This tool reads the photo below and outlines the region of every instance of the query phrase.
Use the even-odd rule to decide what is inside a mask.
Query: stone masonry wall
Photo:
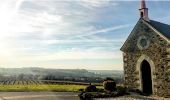
[[[128,42],[124,48],[123,51],[124,70],[125,86],[132,88],[137,88],[140,86],[139,77],[139,73],[140,72],[136,71],[136,64],[139,58],[144,54],[148,56],[154,63],[155,67],[155,71],[153,73],[154,77],[153,78],[154,89],[153,93],[159,96],[170,97],[170,56],[170,44],[160,36],[151,29],[144,23],[141,21],[139,25],[135,29],[133,34],[130,38],[129,36]],[[137,43],[138,40],[137,39],[141,36],[145,36],[149,39],[150,43],[149,47],[147,49],[141,50],[138,48]]]

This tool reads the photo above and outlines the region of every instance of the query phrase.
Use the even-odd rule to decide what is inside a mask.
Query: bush
[[[112,92],[116,90],[116,81],[115,83],[114,79],[110,78],[106,78],[106,80],[104,80],[103,84],[105,91],[107,91]]]
[[[96,86],[94,85],[90,85],[85,88],[85,92],[96,92],[97,90]]]
[[[129,88],[129,92],[134,92],[138,94],[143,95],[143,92],[141,90],[137,89]]]
[[[81,100],[92,100],[92,94],[83,92],[82,93],[78,95],[80,99]]]
[[[104,89],[97,88],[97,91],[95,92],[104,92]]]
[[[83,92],[85,90],[83,89],[79,89],[80,92]]]
[[[129,94],[126,87],[118,86],[117,87],[117,93],[118,91],[117,96],[129,95]]]

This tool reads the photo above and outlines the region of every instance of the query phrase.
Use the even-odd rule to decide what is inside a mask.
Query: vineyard
[[[30,91],[51,91],[62,92],[60,91],[65,92],[76,92],[80,90],[80,89],[84,89],[88,84],[89,86],[89,83],[78,82],[64,81],[60,81],[44,80],[39,81],[41,80],[7,80],[5,81],[0,81],[0,91],[14,92],[19,91],[17,92]],[[97,83],[95,83],[96,86],[101,87],[101,84]]]
[[[62,81],[48,80],[2,80],[4,81],[0,81],[0,85],[46,85],[44,84],[49,85],[47,84],[52,85],[58,84],[63,85],[61,84],[66,85],[89,85],[89,83],[81,82],[66,81]],[[103,84],[97,83],[93,83],[98,86],[102,85]]]
[[[29,80],[15,81],[17,80],[3,80],[5,81],[0,81],[0,85],[27,85],[38,84],[36,85],[41,84],[43,83],[41,81]]]
[[[102,83],[105,78],[105,77],[112,76],[112,74],[108,74],[108,73],[112,73],[112,71],[110,72],[103,71],[105,72],[97,71],[91,72],[87,70],[81,69],[53,69],[33,68],[0,68],[0,92],[3,91],[14,91],[12,92],[19,91],[55,91],[62,92],[60,91],[67,92],[73,92],[81,90],[88,86],[91,82],[92,85],[96,85],[98,87],[103,88],[102,85]],[[117,77],[117,76],[120,78],[116,78],[114,79],[118,81],[116,82],[121,82],[118,80],[121,80],[121,76],[120,72],[117,73],[119,74],[113,75]],[[95,74],[97,73],[106,73],[104,74]]]

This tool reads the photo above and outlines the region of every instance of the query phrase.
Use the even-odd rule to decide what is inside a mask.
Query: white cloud
[[[62,16],[58,15],[56,15],[48,14],[47,12],[39,13],[24,12],[20,14],[17,14],[19,15],[15,18],[17,19],[12,23],[14,27],[11,29],[14,29],[9,32],[12,33],[10,32],[18,33],[22,33],[23,36],[23,34],[28,35],[29,32],[31,36],[32,34],[30,33],[38,33],[40,37],[44,37],[41,35],[49,35],[53,34],[59,30],[60,30],[61,27],[65,27],[63,26],[67,24],[63,21],[63,20]]]
[[[114,39],[110,40],[106,39],[89,39],[85,40],[87,39],[84,39],[80,40],[45,40],[41,42],[48,45],[61,44],[74,44],[78,43],[89,44],[100,44],[98,43],[105,44],[109,44],[110,42],[110,44],[122,42],[125,40],[123,39]]]
[[[0,3],[0,28],[1,26],[0,33],[1,37],[0,38],[4,38],[5,36],[9,36],[8,35],[7,31],[10,30],[11,26],[10,28],[10,22],[14,20],[13,17],[16,15],[19,8],[23,1],[24,0],[1,0]]]
[[[129,27],[129,25],[127,24],[125,25],[120,25],[112,27],[101,29],[89,32],[86,33],[88,34],[83,34],[82,36],[82,34],[75,37],[81,37],[93,35],[101,33],[104,33],[117,30]]]
[[[117,42],[121,42],[123,39],[112,40],[108,40],[102,37],[97,37],[89,39],[83,37],[112,31],[122,29],[129,26],[123,25],[97,30],[95,26],[88,23],[89,22],[95,22],[94,18],[90,18],[86,7],[92,7],[93,9],[109,5],[109,1],[100,1],[100,2],[96,0],[90,1],[85,0],[81,1],[62,1],[48,0],[50,1],[42,0],[4,0],[0,2],[0,28],[1,26],[0,33],[0,65],[9,66],[29,65],[36,64],[47,61],[50,66],[50,61],[63,60],[97,59],[120,59],[121,57],[120,52],[112,52],[103,48],[109,47]],[[49,50],[51,45],[58,47],[69,45],[71,48],[62,48],[62,50],[58,50],[54,53]],[[79,46],[73,47],[74,44],[81,44],[81,46],[86,45],[91,47],[86,48],[82,48]],[[77,38],[75,37],[81,37],[78,39],[74,40],[71,38]],[[72,3],[76,3],[74,8]],[[84,5],[83,9],[80,5]]]
[[[155,19],[159,21],[162,22],[169,24],[170,22],[170,15],[168,15],[163,17],[157,18]]]
[[[83,6],[91,9],[94,8],[104,7],[105,6],[110,5],[110,4],[112,0],[81,0],[80,4]],[[112,2],[113,7],[114,6],[115,6],[119,5],[115,2]]]
[[[36,61],[49,61],[62,60],[66,60],[71,59],[69,60],[80,59],[120,59],[121,57],[121,52],[116,52],[106,51],[96,48],[88,49],[84,50],[86,49],[75,48],[71,48],[73,49],[68,49],[54,53],[46,52],[40,52],[39,54],[35,53],[30,53],[32,54],[28,53],[25,55],[27,55],[26,57],[22,57],[22,59]]]
[[[120,27],[113,27],[109,29],[103,29],[98,31],[90,32],[91,31],[95,30],[95,27],[90,25],[82,25],[89,21],[90,20],[92,19],[88,18],[84,18],[82,21],[81,16],[84,16],[84,14],[88,15],[87,13],[83,11],[79,11],[78,9],[74,10],[70,9],[70,4],[72,4],[71,1],[65,1],[64,4],[67,7],[63,8],[61,6],[62,3],[63,5],[63,2],[55,1],[52,0],[47,2],[48,1],[43,1],[35,0],[37,1],[31,0],[24,0],[26,1],[21,0],[17,0],[14,2],[16,6],[15,9],[20,10],[18,11],[14,11],[15,13],[11,19],[11,20],[8,25],[4,28],[2,28],[6,30],[3,32],[4,37],[8,37],[8,36],[12,37],[29,36],[27,35],[37,34],[41,37],[38,38],[45,38],[45,39],[49,37],[50,38],[54,36],[61,35],[81,35],[85,33],[90,33],[86,35],[88,35],[97,33],[101,32],[105,32],[113,30]],[[93,1],[84,0],[82,1],[76,1],[79,2],[81,4],[88,4],[92,6],[101,6],[106,4],[111,1],[107,0],[105,1],[91,0]],[[19,8],[22,3],[24,4],[29,2],[31,2],[32,5],[28,5],[26,6],[30,6],[30,8],[26,7],[29,9],[24,9],[22,6],[22,9],[19,9]],[[79,18],[81,19],[73,18],[78,15],[66,15],[64,14],[69,12],[68,11],[73,11],[69,13],[72,13],[70,14],[79,13]],[[42,11],[37,11],[39,6],[40,6],[44,7],[45,8],[40,10]],[[62,8],[62,9],[58,8],[54,10],[50,8],[56,8],[56,6],[58,6]],[[32,9],[31,6],[35,4],[36,7],[37,5],[37,8],[33,7]],[[7,5],[13,5],[13,3],[9,3],[8,1]],[[2,27],[6,21],[5,19],[3,24],[2,22]],[[8,12],[9,14],[9,10],[4,12]],[[9,8],[12,9],[14,8]]]

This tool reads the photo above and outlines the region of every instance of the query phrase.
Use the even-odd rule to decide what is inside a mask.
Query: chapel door
[[[145,60],[141,63],[141,76],[142,80],[141,78],[142,82],[142,89],[144,94],[148,95],[152,94],[153,90],[152,92],[152,83],[151,72],[151,68],[149,63]]]

